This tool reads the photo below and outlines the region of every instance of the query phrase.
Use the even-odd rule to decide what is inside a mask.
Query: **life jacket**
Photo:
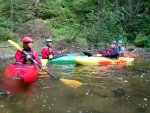
[[[118,47],[118,52],[120,57],[124,57],[124,49],[122,47]]]
[[[112,52],[112,49],[111,48],[106,50],[106,54],[108,54]]]
[[[27,64],[33,64],[34,63],[31,59],[27,60],[26,61],[26,56],[29,55],[30,55],[32,59],[34,59],[33,56],[32,51],[31,49],[28,53],[27,51],[27,55],[22,52],[22,59],[24,59],[24,62]],[[25,51],[24,48],[23,51]]]

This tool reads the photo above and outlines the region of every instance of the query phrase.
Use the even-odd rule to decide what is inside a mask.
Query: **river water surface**
[[[75,88],[67,85],[62,82],[58,79],[55,80],[45,74],[41,74],[35,83],[32,83],[28,88],[23,90],[22,92],[15,96],[10,98],[8,95],[3,94],[3,87],[2,83],[4,70],[10,62],[1,62],[0,69],[0,82],[1,80],[0,89],[0,113],[150,113],[150,57],[144,56],[140,58],[136,58],[134,63],[127,66],[123,65],[116,66],[118,65],[96,66],[79,66],[74,64],[60,65],[56,64],[48,65],[47,68],[57,77],[79,81],[83,83],[80,87]]]

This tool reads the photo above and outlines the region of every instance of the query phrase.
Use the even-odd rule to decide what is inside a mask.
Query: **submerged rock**
[[[126,92],[121,88],[115,88],[117,89],[113,89],[112,91],[115,95],[116,97],[120,97],[125,96]]]

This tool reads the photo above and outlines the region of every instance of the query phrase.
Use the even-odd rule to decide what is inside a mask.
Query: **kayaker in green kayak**
[[[23,50],[22,51],[18,50],[16,51],[15,58],[16,62],[18,63],[29,64],[27,63],[32,64],[33,64],[33,62],[30,58],[34,59],[37,63],[41,65],[42,64],[39,57],[37,52],[35,51],[37,50],[32,49],[33,44],[34,40],[30,37],[26,36],[28,37],[24,37],[22,40],[23,46]],[[22,52],[23,51],[24,51],[28,54],[27,55]]]
[[[119,55],[118,49],[116,45],[117,45],[116,41],[114,40],[110,42],[110,46],[112,47],[105,51],[107,52],[104,54],[97,54],[97,56],[102,57],[106,57],[111,58],[118,59]]]
[[[61,54],[61,51],[58,52],[54,51],[53,46],[53,41],[51,36],[50,38],[45,41],[46,46],[42,48],[41,53],[43,59],[52,59],[59,54]]]

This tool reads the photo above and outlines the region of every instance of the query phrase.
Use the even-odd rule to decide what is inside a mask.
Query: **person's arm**
[[[54,57],[58,55],[59,54],[61,53],[53,50],[52,51],[52,56]]]
[[[23,63],[24,63],[24,59],[22,57],[22,51],[18,50],[17,50],[15,54],[15,58],[16,62]]]
[[[119,55],[117,47],[115,50],[111,51],[111,53],[107,54],[102,54],[103,57],[108,57],[113,58],[118,56]]]
[[[42,58],[44,59],[48,59],[49,55],[48,57],[48,50],[45,48],[43,48],[41,52]]]
[[[42,64],[37,52],[35,51],[37,50],[33,50],[33,57],[36,62],[41,65],[42,65]]]

